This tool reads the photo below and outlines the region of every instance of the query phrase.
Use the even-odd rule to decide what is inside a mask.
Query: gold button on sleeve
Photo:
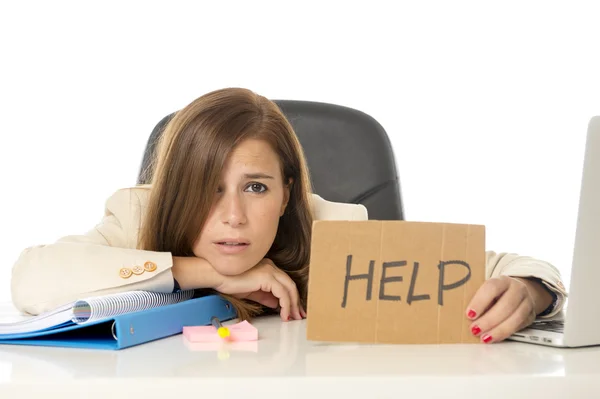
[[[148,261],[144,263],[144,270],[149,271],[147,272],[152,272],[156,270],[157,268],[157,266],[154,262]]]
[[[120,277],[125,279],[130,277],[132,274],[132,270],[128,268],[121,268],[119,272]]]
[[[142,267],[138,265],[137,265],[133,267],[132,267],[131,271],[132,269],[133,274],[140,275],[143,273],[144,273],[145,269]]]

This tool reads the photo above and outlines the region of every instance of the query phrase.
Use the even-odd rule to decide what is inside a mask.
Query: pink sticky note
[[[219,336],[215,327],[211,325],[209,326],[183,326],[183,334],[189,342],[206,342],[229,341],[254,341],[258,339],[258,330],[247,321],[245,321],[232,325],[226,326],[229,330],[230,336],[224,339]]]
[[[258,341],[240,341],[232,342],[225,340],[221,340],[221,342],[192,342],[185,338],[183,341],[186,348],[192,351],[213,352],[223,351],[232,352],[258,352]]]

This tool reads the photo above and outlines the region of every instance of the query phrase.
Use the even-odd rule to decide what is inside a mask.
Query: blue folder
[[[174,335],[182,332],[184,326],[209,325],[211,317],[216,316],[222,321],[230,320],[236,317],[236,312],[231,304],[218,295],[209,295],[177,303],[120,315],[83,324],[67,323],[59,325],[54,328],[36,332],[0,335],[0,344],[48,346],[113,350],[118,350]]]

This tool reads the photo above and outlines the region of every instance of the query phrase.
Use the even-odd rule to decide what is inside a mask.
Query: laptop
[[[539,319],[527,328],[512,334],[509,339],[517,341],[560,347],[576,347],[600,345],[600,283],[600,116],[595,116],[589,121],[585,149],[576,229],[571,271],[571,279],[568,291],[568,306],[556,317],[547,320]]]

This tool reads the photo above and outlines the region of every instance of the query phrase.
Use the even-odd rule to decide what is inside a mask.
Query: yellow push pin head
[[[226,338],[230,336],[230,333],[228,328],[224,327],[219,327],[217,330],[217,334],[222,338]]]
[[[223,326],[217,317],[213,316],[211,320],[212,325],[216,328],[218,336],[222,338],[226,338],[230,336],[230,334],[229,329]]]

